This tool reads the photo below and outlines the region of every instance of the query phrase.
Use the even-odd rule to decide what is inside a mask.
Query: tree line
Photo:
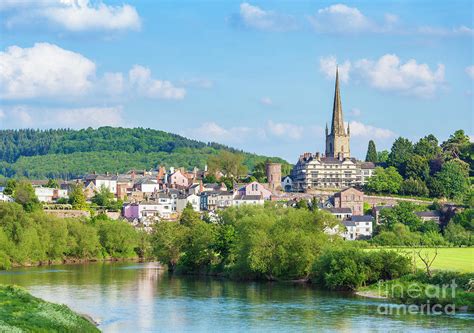
[[[386,151],[377,153],[374,141],[369,142],[366,160],[377,164],[374,174],[368,181],[365,189],[369,192],[378,193],[411,195],[416,196],[446,198],[461,201],[467,201],[472,200],[472,191],[470,178],[474,171],[474,144],[470,142],[469,136],[465,134],[463,130],[458,130],[445,141],[440,144],[437,138],[431,134],[422,138],[418,142],[414,143],[403,137],[396,139],[391,148],[390,152]]]

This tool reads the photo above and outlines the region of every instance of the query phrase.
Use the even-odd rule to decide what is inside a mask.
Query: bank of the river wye
[[[0,332],[99,332],[99,331],[92,319],[85,315],[80,315],[74,312],[67,306],[47,302],[41,299],[32,296],[24,289],[19,287],[0,285]]]

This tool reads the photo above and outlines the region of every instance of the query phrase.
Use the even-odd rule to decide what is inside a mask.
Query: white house
[[[234,197],[233,201],[233,205],[235,206],[239,206],[248,204],[253,205],[264,205],[264,199],[262,195],[238,195]]]
[[[53,202],[61,198],[68,198],[68,193],[66,189],[61,189],[42,187],[35,187],[34,190],[35,190],[35,194],[40,202]]]
[[[13,198],[8,195],[7,195],[2,192],[0,192],[0,202],[13,202],[14,200]]]
[[[87,187],[89,183],[93,183],[98,190],[103,186],[109,189],[109,191],[115,195],[117,192],[117,176],[112,176],[107,174],[105,175],[89,174],[91,175],[86,175],[84,179],[85,181],[85,187]]]
[[[200,203],[201,199],[199,195],[194,194],[190,194],[188,195],[179,195],[176,201],[176,208],[177,212],[182,212],[189,202],[191,204],[194,210],[198,212],[200,211]]]
[[[160,190],[160,185],[156,179],[144,178],[137,182],[136,186],[138,190],[144,193],[153,193]]]
[[[343,235],[342,235],[344,239],[349,240],[354,240],[362,238],[370,238],[372,235],[372,227],[373,217],[370,215],[363,215],[361,216],[352,216],[350,220],[342,221],[346,228],[346,230]]]
[[[323,210],[328,212],[334,216],[338,219],[342,221],[348,219],[352,217],[352,210],[349,208],[323,208]]]

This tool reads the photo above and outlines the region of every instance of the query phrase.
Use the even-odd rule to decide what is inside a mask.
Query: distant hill
[[[140,170],[154,168],[160,165],[190,168],[194,167],[203,168],[209,156],[218,153],[221,149],[244,154],[244,162],[251,171],[257,162],[265,160],[270,157],[247,153],[216,143],[206,143],[186,138],[179,135],[153,129],[101,127],[97,129],[90,128],[79,130],[64,129],[38,130],[27,129],[21,130],[0,130],[0,174],[7,177],[52,178],[61,178],[66,179],[76,177],[94,171],[99,173],[110,172],[125,172],[132,169]],[[288,163],[281,158],[271,157],[270,160],[277,162]]]

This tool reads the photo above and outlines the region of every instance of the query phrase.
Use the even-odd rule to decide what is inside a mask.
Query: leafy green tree
[[[458,213],[453,217],[452,222],[460,225],[465,229],[471,232],[474,232],[474,208],[468,208],[463,211]]]
[[[160,222],[155,224],[151,238],[152,250],[155,257],[162,263],[167,265],[170,271],[174,271],[179,261],[184,253],[184,245],[187,239],[188,232],[189,228],[179,223],[167,222]]]
[[[429,182],[431,195],[438,197],[443,197],[460,200],[466,195],[469,189],[469,180],[467,172],[463,166],[454,160],[450,160],[443,164],[441,171],[436,174],[434,178]]]
[[[85,259],[102,258],[102,248],[96,228],[90,224],[82,221],[73,220],[69,221],[67,226],[68,230],[68,245],[67,256],[75,258],[83,258]]]
[[[30,212],[36,209],[40,209],[41,205],[36,195],[33,187],[30,182],[24,180],[19,182],[18,182],[15,188],[13,195],[14,201],[22,205],[26,211]]]
[[[137,233],[131,225],[123,221],[113,221],[105,217],[98,222],[98,233],[100,242],[103,248],[106,250],[107,254],[114,258],[130,258],[136,256],[135,249],[138,245]]]
[[[51,188],[59,188],[59,184],[57,180],[55,179],[50,178],[47,183],[46,186],[46,187]]]
[[[413,146],[412,142],[405,138],[400,137],[395,140],[392,146],[387,162],[389,166],[395,167],[401,175],[405,175],[405,170],[406,164],[409,159],[413,153]]]
[[[378,152],[377,153],[377,161],[378,163],[382,163],[384,164],[388,162],[389,155],[389,151],[385,150]]]
[[[366,185],[366,190],[377,193],[399,193],[403,179],[402,177],[394,167],[389,167],[385,169],[381,167],[377,167],[374,172],[373,176],[369,178],[368,182]]]
[[[419,196],[426,197],[429,195],[429,191],[427,185],[421,180],[417,178],[410,178],[404,180],[401,186],[401,193],[407,195]]]
[[[266,174],[266,162],[268,161],[262,161],[255,165],[252,174],[256,179],[259,182],[264,183],[267,181]]]
[[[445,229],[444,232],[445,238],[451,243],[455,245],[461,246],[464,245],[472,245],[472,233],[470,233],[466,230],[459,224],[457,224],[451,221]]]
[[[394,227],[397,223],[405,225],[413,232],[419,230],[423,224],[422,220],[413,212],[418,207],[410,202],[401,202],[392,208],[382,209],[379,218],[382,226],[387,230],[393,231]]]
[[[419,155],[413,155],[406,161],[405,174],[406,178],[416,178],[420,179],[424,181],[429,177],[430,173],[430,169],[429,164],[427,159]]]
[[[368,144],[368,147],[366,156],[365,161],[367,162],[371,162],[376,163],[377,161],[377,153],[375,143],[373,140],[370,140]]]
[[[448,138],[449,139],[442,143],[441,147],[445,155],[449,158],[456,158],[461,159],[470,153],[471,145],[469,137],[463,130],[458,130]]]
[[[430,135],[424,137],[419,140],[414,146],[414,153],[418,155],[423,157],[428,160],[432,159],[440,155],[442,151],[440,147],[439,146],[438,140],[434,135],[430,134]]]
[[[198,212],[194,211],[192,204],[188,202],[186,206],[183,210],[180,217],[179,222],[181,224],[185,226],[189,227],[199,222],[200,220],[200,216]]]
[[[15,188],[17,184],[17,181],[14,179],[8,179],[6,183],[5,189],[4,189],[3,193],[7,195],[12,195],[14,192]]]
[[[83,209],[87,207],[86,198],[83,190],[81,185],[79,184],[75,184],[77,185],[73,185],[69,194],[69,202],[73,207],[75,209]]]
[[[222,172],[225,177],[235,178],[239,178],[247,174],[247,167],[243,163],[244,159],[242,154],[234,153],[227,151],[223,150],[217,155],[209,157],[207,165],[210,173]]]
[[[216,228],[214,224],[209,224],[199,220],[189,226],[189,231],[186,236],[187,236],[183,246],[183,255],[181,258],[180,262],[185,270],[189,272],[200,272],[203,270],[208,270],[211,266],[216,255],[213,250],[217,237]]]
[[[99,190],[99,191],[95,193],[91,200],[92,203],[100,207],[107,208],[109,208],[112,204],[115,198],[113,193],[110,192],[109,188],[103,185],[102,185]]]

